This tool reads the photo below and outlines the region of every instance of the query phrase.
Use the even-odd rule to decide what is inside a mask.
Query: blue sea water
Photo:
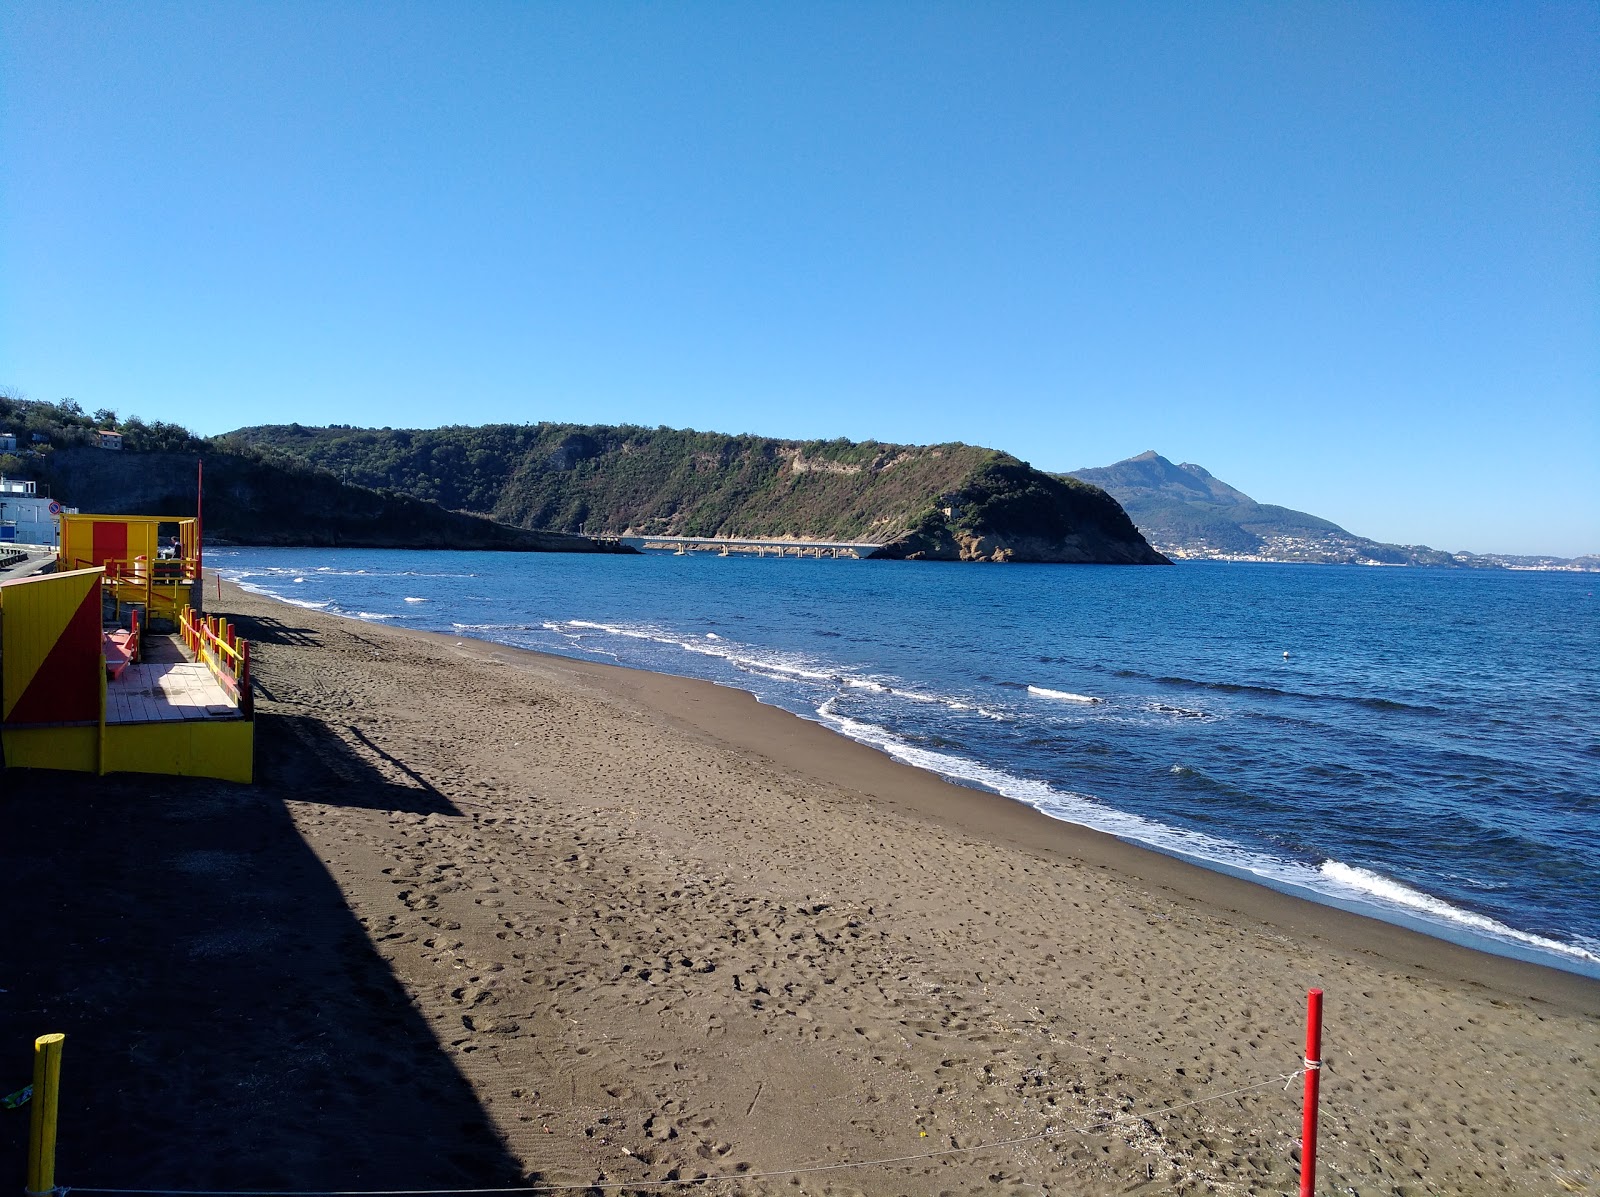
[[[1029,803],[1046,812],[1210,867],[1485,949],[1600,977],[1600,613],[1592,575],[1208,563],[1162,568],[956,565],[647,554],[638,557],[300,549],[238,549],[209,552],[206,561],[252,589],[333,613],[731,684],[940,775]]]

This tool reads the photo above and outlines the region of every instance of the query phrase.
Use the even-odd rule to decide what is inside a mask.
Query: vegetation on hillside
[[[196,511],[197,463],[204,462],[206,538],[256,544],[499,549],[522,551],[620,551],[617,545],[500,524],[485,518],[446,510],[407,495],[351,485],[322,470],[284,456],[199,438],[176,424],[119,419],[105,409],[88,415],[70,400],[47,404],[0,394],[0,433],[13,433],[19,452],[0,455],[0,473],[42,482],[57,499],[88,512],[188,516]],[[98,448],[97,431],[121,431],[124,448],[118,453]]]
[[[125,450],[199,452],[206,444],[182,426],[160,421],[145,422],[135,415],[121,420],[114,411],[102,408],[87,414],[75,400],[65,399],[52,403],[40,402],[0,393],[0,434],[12,433],[18,441],[17,452],[0,452],[0,475],[27,476],[41,459],[60,449],[96,445],[99,431],[112,431],[121,433]]]
[[[801,442],[675,429],[544,424],[426,429],[262,426],[203,441],[177,425],[118,419],[110,410],[86,414],[72,401],[50,404],[0,398],[0,430],[16,432],[24,452],[15,471],[54,485],[63,501],[103,511],[186,513],[194,459],[206,459],[208,532],[248,543],[469,544],[475,547],[555,547],[558,536],[674,535],[853,541],[881,546],[879,556],[941,559],[1161,563],[1114,500],[1094,486],[1047,476],[1004,452],[963,444],[908,446],[843,440]],[[98,450],[96,432],[111,429],[124,434],[123,453]]]
[[[362,485],[386,487],[521,525],[592,534],[800,538],[898,544],[894,556],[1010,558],[1003,543],[1026,542],[1021,558],[1038,560],[1157,560],[1114,501],[1093,485],[1055,479],[1002,452],[958,443],[911,446],[841,440],[802,442],[684,430],[540,423],[412,430],[288,425],[246,428],[229,435],[235,443],[316,465]]]

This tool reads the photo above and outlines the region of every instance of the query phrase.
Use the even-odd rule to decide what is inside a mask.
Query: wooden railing
[[[78,558],[62,563],[59,569],[70,570],[98,567],[104,569],[104,579],[120,602],[143,602],[150,616],[159,613],[176,619],[183,604],[178,589],[196,580],[197,558],[158,558],[152,566],[147,557],[141,555],[129,561],[107,559],[100,561]]]
[[[251,684],[251,656],[249,642],[238,637],[234,626],[218,616],[203,616],[184,605],[180,618],[180,626],[185,645],[208,666],[220,685],[235,701],[244,715],[253,718],[253,696]]]

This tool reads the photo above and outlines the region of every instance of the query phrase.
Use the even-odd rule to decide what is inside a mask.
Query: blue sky
[[[1259,499],[1307,510],[1379,539],[1466,550],[1600,552],[1600,9],[1592,4],[427,3],[10,3],[0,13],[0,381],[16,393],[182,423],[206,434],[263,422],[425,425],[546,420],[680,426],[781,436],[983,443],[1055,470],[1107,464],[1150,448],[1201,465]]]

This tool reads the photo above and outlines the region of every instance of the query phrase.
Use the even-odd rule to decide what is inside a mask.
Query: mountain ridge
[[[684,535],[698,537],[801,538],[875,543],[875,557],[922,560],[1164,564],[1113,498],[1095,485],[1044,473],[1001,451],[956,442],[925,446],[839,440],[803,441],[656,427],[542,423],[410,429],[266,425],[237,429],[220,440],[324,469],[349,482],[386,488],[517,525],[608,536]]]
[[[1421,545],[1394,545],[1365,538],[1319,516],[1257,501],[1194,463],[1176,464],[1152,449],[1108,466],[1079,469],[1065,475],[1099,485],[1119,501],[1152,545],[1172,558],[1470,568],[1547,569],[1587,571],[1600,569],[1600,560],[1593,555],[1569,559],[1529,555],[1452,553]]]

